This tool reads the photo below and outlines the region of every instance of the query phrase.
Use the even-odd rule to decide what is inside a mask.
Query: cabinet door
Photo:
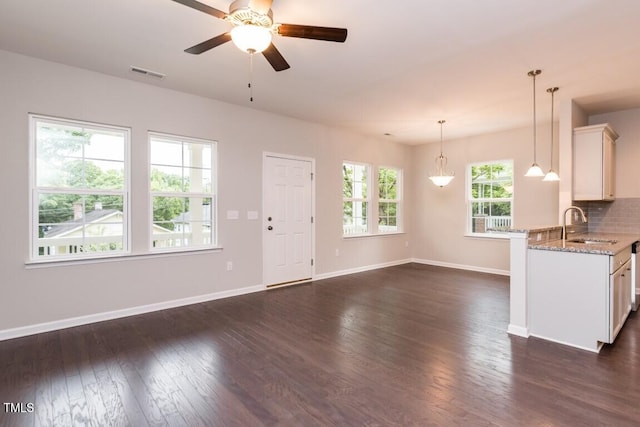
[[[602,164],[603,173],[602,177],[603,181],[602,185],[603,191],[603,200],[615,200],[615,170],[614,166],[615,152],[615,143],[609,135],[605,133],[603,136],[603,166]]]
[[[610,201],[615,199],[615,141],[618,137],[617,133],[607,124],[580,127],[574,129],[573,144],[573,200],[606,200]]]
[[[574,137],[573,168],[573,200],[602,200],[603,196],[603,135],[601,131],[584,132],[576,133]]]
[[[629,260],[610,277],[609,298],[609,343],[613,343],[616,337],[623,325],[629,313],[631,306],[631,297],[630,293],[631,285],[631,264]]]

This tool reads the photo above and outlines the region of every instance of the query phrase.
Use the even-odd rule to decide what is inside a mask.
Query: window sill
[[[132,254],[121,254],[109,256],[104,256],[92,258],[62,259],[31,260],[25,262],[25,269],[31,269],[53,267],[78,265],[127,261],[142,259],[159,258],[194,255],[199,254],[209,254],[223,251],[223,247],[211,247],[213,248],[191,249],[172,251]]]
[[[374,233],[361,234],[353,235],[344,235],[343,234],[342,239],[346,240],[364,238],[379,237],[390,236],[394,236],[403,235],[407,233],[400,231],[398,232]]]
[[[510,238],[509,234],[505,232],[506,233],[500,233],[496,232],[494,233],[466,233],[465,232],[464,237],[470,238],[485,239],[506,240],[509,240]]]

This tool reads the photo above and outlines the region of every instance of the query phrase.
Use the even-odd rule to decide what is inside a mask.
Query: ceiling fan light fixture
[[[270,28],[251,24],[247,24],[243,25],[237,26],[231,30],[231,37],[235,45],[244,52],[252,54],[260,53],[267,49],[271,43],[272,39],[272,33]]]

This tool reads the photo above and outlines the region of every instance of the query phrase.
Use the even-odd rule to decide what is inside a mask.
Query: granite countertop
[[[585,234],[578,234],[570,235],[566,242],[559,240],[554,240],[538,243],[529,243],[528,249],[546,250],[568,252],[607,255],[614,255],[628,247],[635,242],[640,240],[640,236],[636,234],[587,233]],[[582,243],[570,242],[575,239],[598,240],[615,240],[617,243]]]

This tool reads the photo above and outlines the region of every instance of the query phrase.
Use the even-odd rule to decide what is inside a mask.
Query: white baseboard
[[[568,346],[595,353],[599,353],[604,344],[598,341],[595,347],[589,347],[577,345],[563,341],[550,338],[534,334],[530,334],[530,336],[559,344]]]
[[[10,329],[0,330],[0,341],[83,325],[173,308],[235,296],[262,291],[266,289],[262,284],[243,288],[180,299],[118,310],[59,320]],[[489,273],[509,276],[508,271],[426,260],[418,259],[405,259],[315,275],[314,281],[336,277],[378,269],[410,263],[416,263]]]
[[[507,333],[518,336],[526,338],[528,338],[530,334],[528,328],[509,324],[508,326]]]
[[[10,329],[0,330],[0,341],[57,330],[120,318],[173,308],[225,298],[257,292],[266,290],[263,285],[259,285],[212,293],[198,296],[163,302],[139,306],[118,310],[65,319],[32,325]]]
[[[478,272],[487,273],[505,276],[509,276],[510,274],[509,270],[505,270],[489,268],[474,266],[459,264],[438,261],[419,259],[414,258],[410,262],[421,264],[437,266],[458,269],[473,271]]]
[[[321,280],[336,277],[357,273],[383,268],[405,264],[413,262],[411,259],[407,259],[403,260],[399,260],[378,264],[337,271],[326,273],[321,274],[317,274],[314,278],[314,280]]]

